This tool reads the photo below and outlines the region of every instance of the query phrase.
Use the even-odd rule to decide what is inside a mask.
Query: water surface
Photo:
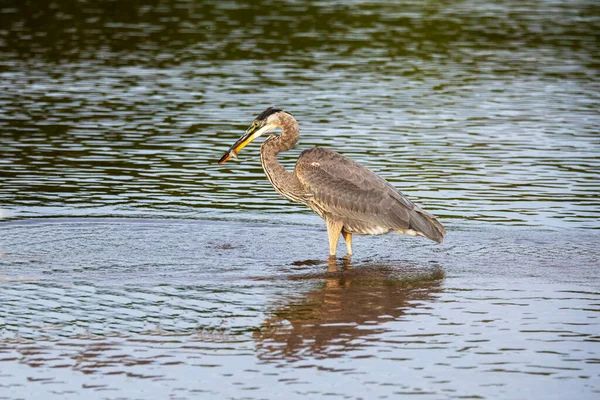
[[[220,1],[80,2],[61,1],[32,5],[10,0],[0,6],[0,354],[0,398],[162,398],[166,397],[265,398],[396,398],[597,398],[599,390],[599,176],[600,10],[593,1],[463,2],[449,4],[432,1],[269,2]],[[283,200],[272,190],[260,167],[257,143],[245,149],[237,162],[215,163],[261,111],[270,106],[285,108],[299,120],[302,134],[298,148],[282,158],[291,167],[300,150],[317,145],[334,149],[370,167],[441,219],[450,233],[442,246],[408,236],[356,237],[354,259],[328,261],[325,225],[305,207]]]
[[[300,122],[302,135],[298,150],[285,158],[292,161],[304,147],[321,146],[333,148],[380,172],[384,177],[446,219],[465,219],[508,224],[595,228],[600,215],[597,198],[600,171],[598,130],[600,101],[598,78],[600,13],[594,3],[508,2],[495,6],[468,0],[454,6],[435,2],[282,3],[278,2],[166,2],[140,7],[112,2],[86,5],[49,4],[33,13],[18,4],[2,9],[0,117],[3,175],[0,201],[12,216],[154,216],[219,217],[234,210],[253,215],[311,212],[287,202],[274,193],[260,168],[257,144],[245,150],[239,163],[215,164],[221,154],[266,106],[278,106],[292,112]]]
[[[0,259],[3,313],[0,347],[3,393],[8,399],[42,391],[57,398],[67,393],[89,396],[152,398],[174,395],[187,398],[198,392],[220,397],[329,396],[364,398],[413,394],[432,399],[442,397],[529,398],[541,393],[556,399],[578,393],[578,398],[595,398],[600,390],[598,261],[598,233],[589,230],[575,237],[529,228],[487,228],[452,225],[452,240],[441,247],[399,236],[363,237],[356,241],[356,254],[369,254],[348,260],[305,259],[306,253],[327,254],[326,231],[321,227],[256,223],[227,223],[216,221],[94,218],[34,220],[2,224],[4,258]],[[303,248],[292,245],[302,240]]]

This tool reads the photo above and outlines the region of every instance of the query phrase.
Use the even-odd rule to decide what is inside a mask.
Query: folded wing
[[[343,221],[346,228],[354,233],[371,234],[392,231],[417,234],[441,243],[446,232],[436,218],[424,211],[386,181],[362,165],[331,150],[320,148],[313,148],[303,152],[297,161],[295,173],[309,196],[307,203],[321,215],[327,214]]]

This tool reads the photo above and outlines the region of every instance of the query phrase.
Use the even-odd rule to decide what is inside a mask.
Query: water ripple
[[[243,152],[240,162],[219,166],[214,163],[264,106],[276,104],[294,112],[302,126],[301,148],[317,146],[331,147],[369,166],[444,219],[461,218],[514,225],[597,228],[600,209],[596,195],[600,187],[597,78],[598,44],[588,34],[598,21],[582,2],[578,7],[542,2],[507,13],[507,7],[472,7],[471,2],[445,7],[407,2],[401,9],[393,5],[361,2],[282,6],[271,2],[260,7],[230,3],[194,5],[172,1],[117,15],[107,12],[102,5],[64,10],[47,7],[36,14],[26,13],[17,5],[1,13],[9,28],[1,32],[0,133],[4,165],[0,201],[16,217],[70,215],[221,215],[232,209],[254,214],[310,212],[303,207],[289,204],[273,192],[258,163],[257,145]],[[307,15],[317,16],[321,23],[308,30]],[[299,151],[283,158],[291,164]],[[53,29],[66,39],[55,42]],[[328,36],[329,45],[318,40]],[[148,40],[139,44],[142,33]]]

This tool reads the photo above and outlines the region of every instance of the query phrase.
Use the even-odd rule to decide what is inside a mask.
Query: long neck
[[[273,135],[266,139],[261,146],[261,163],[267,177],[277,192],[281,194],[285,197],[293,201],[298,201],[302,202],[304,191],[294,172],[287,171],[278,161],[277,156],[280,152],[286,151],[292,149],[295,145],[299,138],[299,129],[297,121],[290,115],[286,113],[281,113],[280,118],[282,131],[281,135]]]

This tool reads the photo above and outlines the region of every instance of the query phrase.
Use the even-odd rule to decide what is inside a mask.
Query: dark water
[[[208,396],[223,398],[392,398],[413,395],[420,398],[596,398],[600,391],[599,292],[600,144],[600,7],[593,1],[478,2],[204,2],[200,1],[100,2],[8,2],[0,4],[0,230],[0,398],[66,398],[184,398]],[[414,238],[394,236],[356,238],[353,260],[326,261],[328,244],[322,221],[305,208],[282,199],[272,190],[260,167],[257,143],[242,151],[239,161],[217,166],[216,161],[258,113],[271,104],[287,109],[300,121],[302,137],[298,149],[283,157],[290,166],[301,150],[313,146],[331,147],[375,170],[442,220],[450,233],[442,246]]]

